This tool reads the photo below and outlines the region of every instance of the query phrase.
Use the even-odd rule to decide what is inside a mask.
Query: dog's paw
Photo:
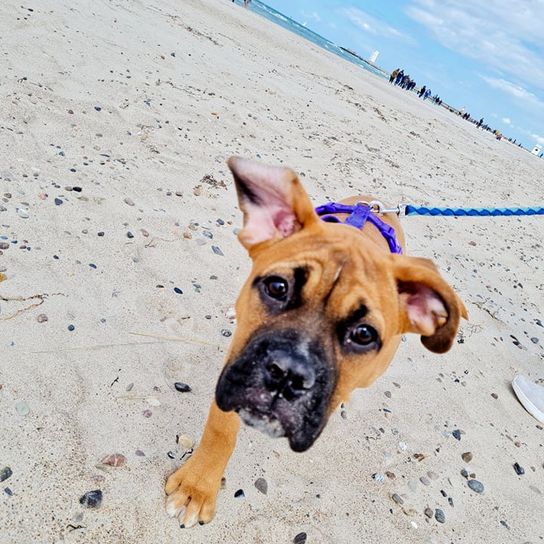
[[[210,474],[209,467],[199,462],[197,458],[192,457],[189,461],[170,476],[166,483],[165,491],[168,496],[166,500],[166,510],[169,515],[178,519],[182,528],[190,528],[198,523],[202,524],[210,522],[214,518],[216,503],[216,498],[221,484],[221,475],[217,476]]]

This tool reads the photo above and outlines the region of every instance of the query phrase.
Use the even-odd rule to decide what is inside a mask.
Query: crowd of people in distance
[[[411,79],[409,75],[404,73],[402,69],[398,68],[391,73],[389,78],[390,83],[394,84],[406,90],[412,90],[416,87],[416,82]]]
[[[403,69],[397,67],[390,75],[389,82],[405,90],[416,92],[419,97],[424,100],[428,99],[432,102],[438,105],[443,105],[442,100],[438,94],[432,95],[431,89],[424,85],[417,90],[416,83],[408,74],[405,74]],[[483,118],[477,120],[471,117],[470,113],[466,112],[464,108],[457,110],[445,104],[444,105],[448,110],[461,116],[461,118],[474,124],[478,128],[490,132],[495,136],[498,141],[504,137],[500,131],[489,126],[485,123]],[[507,138],[512,143],[521,146],[515,139]]]
[[[470,122],[480,129],[487,131],[491,133],[495,136],[497,140],[501,140],[504,137],[500,131],[496,129],[491,128],[489,125],[484,122],[484,117],[477,120],[471,117],[470,113],[464,111],[463,107],[458,113],[461,117],[463,119]],[[510,142],[516,144],[516,139],[507,138]]]
[[[397,67],[390,75],[389,82],[403,89],[410,91],[415,91],[419,97],[425,100],[429,99],[436,104],[441,105],[442,101],[436,93],[433,97],[431,89],[424,85],[419,89],[416,89],[416,82],[407,74],[405,74],[403,69]]]

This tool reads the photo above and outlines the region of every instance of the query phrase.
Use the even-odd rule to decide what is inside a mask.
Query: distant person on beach
[[[403,70],[400,70],[400,71],[397,75],[395,79],[395,85],[399,85],[401,81],[404,76],[404,74]]]
[[[431,89],[426,89],[426,90],[423,96],[423,99],[426,100],[430,97],[432,93]]]
[[[478,121],[477,126],[477,128],[479,128],[483,125],[484,121],[484,118],[482,118]]]
[[[419,92],[419,97],[422,98],[426,91],[426,87],[424,84],[423,88],[422,86]]]
[[[392,83],[396,80],[398,73],[399,75],[400,69],[401,68],[396,68],[391,74],[389,80],[390,83]]]

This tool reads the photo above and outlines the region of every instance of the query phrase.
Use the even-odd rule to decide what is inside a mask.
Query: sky
[[[537,143],[544,147],[544,0],[264,0],[267,4],[337,44],[352,49],[367,59],[375,49],[380,52],[376,64],[389,71],[401,66],[419,85],[425,84],[452,106],[464,109],[475,118],[483,117],[486,123],[531,149]]]

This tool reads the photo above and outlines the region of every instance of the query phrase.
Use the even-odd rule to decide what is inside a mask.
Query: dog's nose
[[[265,364],[265,385],[268,391],[280,393],[287,401],[291,401],[303,394],[314,386],[316,379],[316,374],[309,361],[305,359],[298,357],[281,350],[277,350],[270,352]]]

